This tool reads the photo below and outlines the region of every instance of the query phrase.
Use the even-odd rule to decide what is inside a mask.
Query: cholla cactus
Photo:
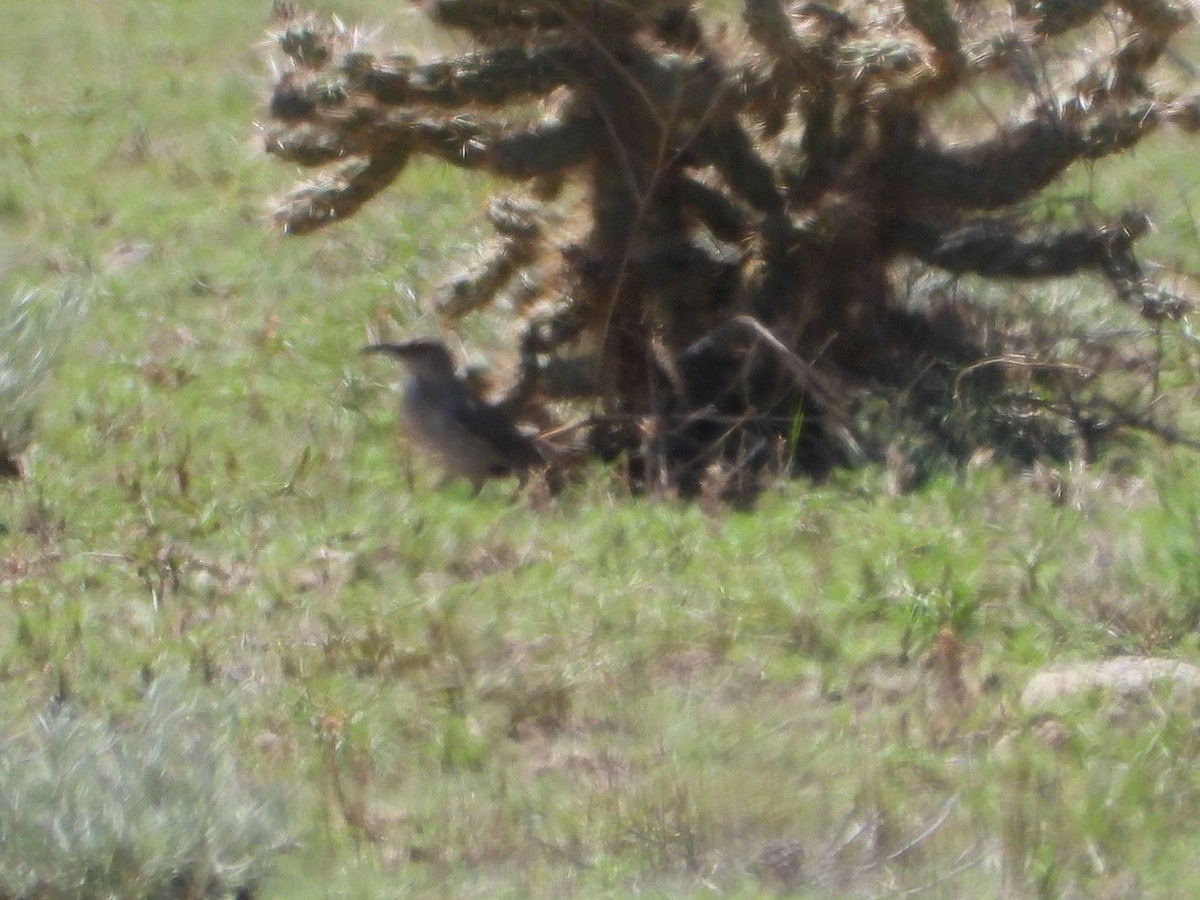
[[[714,458],[767,458],[782,442],[793,461],[812,469],[854,453],[854,398],[936,383],[944,398],[960,372],[997,353],[970,315],[900,303],[894,277],[900,269],[1001,279],[1059,278],[1092,271],[1108,281],[1116,298],[1155,321],[1177,316],[1183,305],[1148,282],[1132,251],[1149,222],[1131,211],[1050,227],[1034,227],[1028,205],[1075,163],[1121,153],[1162,127],[1200,128],[1200,99],[1154,82],[1167,44],[1192,20],[1188,7],[1173,0],[1041,0],[1014,4],[977,0],[856,0],[840,5],[743,0],[740,36],[713,24],[697,3],[680,0],[430,0],[419,4],[437,25],[467,35],[472,51],[422,62],[405,52],[379,56],[363,48],[354,32],[301,15],[289,4],[276,4],[278,42],[287,62],[270,100],[266,150],[281,160],[331,170],[295,190],[274,217],[287,234],[304,234],[347,218],[396,180],[411,159],[423,155],[528,185],[529,196],[496,204],[492,217],[500,238],[491,260],[454,281],[438,305],[450,319],[506,298],[524,322],[520,368],[507,402],[574,397],[602,408],[592,433],[599,449],[622,450],[686,481]],[[941,115],[947,100],[974,95],[986,78],[1003,85],[1012,103],[965,134]],[[1090,417],[1074,402],[1075,426]]]
[[[55,292],[29,291],[18,294],[6,309],[0,311],[0,477],[16,477],[21,473],[16,459],[30,443],[39,394],[64,342],[72,332],[85,311],[84,294],[77,289],[65,288]]]
[[[62,708],[42,716],[27,731],[5,734],[0,745],[0,898],[147,898],[252,897],[276,854],[290,845],[278,806],[266,801],[239,770],[231,745],[230,717],[185,688],[179,679],[156,680],[136,714],[120,725]]]

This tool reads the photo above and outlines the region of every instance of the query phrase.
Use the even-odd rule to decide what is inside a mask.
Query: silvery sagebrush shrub
[[[164,898],[253,897],[275,856],[291,845],[284,828],[281,800],[250,780],[239,764],[233,742],[233,710],[187,687],[181,678],[166,677],[155,680],[131,714],[115,720],[61,704],[0,739],[0,898]]]
[[[18,291],[7,305],[0,309],[0,462],[5,463],[10,475],[18,474],[15,460],[31,443],[35,414],[46,379],[66,342],[86,311],[87,303],[85,292],[76,286],[67,286],[53,291],[36,289]]]

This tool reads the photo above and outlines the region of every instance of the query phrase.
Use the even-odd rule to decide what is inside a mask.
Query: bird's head
[[[455,379],[455,371],[453,358],[443,342],[434,338],[413,338],[402,342],[373,344],[362,348],[362,353],[376,353],[391,356],[404,362],[412,374],[417,377],[435,380]]]

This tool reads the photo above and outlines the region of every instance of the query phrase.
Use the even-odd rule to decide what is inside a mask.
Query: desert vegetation
[[[66,696],[23,733],[8,733],[0,754],[0,895],[7,897],[131,897],[186,898],[230,896],[252,900],[273,856],[290,845],[278,798],[260,797],[228,749],[232,716],[169,673],[147,686],[135,712],[118,725],[77,709]]]
[[[1050,671],[1104,660],[1124,671],[1131,656],[1194,664],[1200,656],[1200,481],[1186,437],[1198,432],[1189,273],[1197,271],[1194,146],[1180,119],[1150,111],[1133,152],[1077,159],[1011,214],[1013,247],[1074,232],[1122,236],[1123,210],[1140,209],[1152,225],[1135,243],[1140,287],[1170,315],[1148,316],[1092,267],[1064,279],[959,275],[904,253],[887,260],[889,322],[942,310],[985,355],[934,367],[957,423],[915,383],[835,366],[784,325],[804,297],[770,314],[732,304],[725,312],[755,320],[713,338],[793,396],[801,377],[832,379],[862,457],[815,480],[788,463],[753,473],[762,490],[751,512],[721,501],[720,481],[761,438],[775,455],[767,410],[719,409],[751,430],[706,460],[695,501],[645,492],[645,475],[593,457],[555,498],[500,483],[448,486],[397,437],[392,377],[357,354],[368,340],[441,332],[468,368],[485,368],[513,409],[553,423],[681,428],[687,410],[606,407],[604,394],[553,397],[550,374],[602,349],[600,329],[536,354],[535,390],[522,396],[522,344],[540,310],[557,316],[571,284],[571,243],[589,250],[588,184],[569,178],[557,200],[515,203],[565,222],[506,291],[544,267],[564,290],[523,304],[502,292],[455,319],[441,299],[472,294],[471,273],[493,266],[493,198],[513,181],[416,153],[396,180],[353,214],[302,236],[271,228],[272,199],[313,173],[263,154],[263,134],[303,125],[269,117],[281,75],[280,21],[240,4],[117,3],[14,6],[0,35],[7,153],[0,157],[1,299],[34,303],[57,354],[40,370],[5,334],[2,360],[30,374],[13,477],[0,481],[0,760],[14,774],[0,791],[0,833],[18,836],[71,877],[63,894],[0,851],[0,890],[18,896],[162,895],[327,896],[1187,896],[1196,892],[1196,710],[1182,669],[1148,686],[1030,700],[1026,687]],[[341,0],[292,19],[391,67],[393,48],[411,48],[410,71],[492,50],[469,33],[432,24],[428,5]],[[920,105],[945,153],[989,139],[1030,96],[1005,70]],[[1103,118],[1127,103],[1185,109],[1192,49],[1186,28],[1142,75],[1146,90],[1082,113]],[[1108,7],[1032,48],[1051,74],[1085,74],[1068,51],[1080,35],[1125,41],[1135,12]],[[759,291],[762,214],[749,207],[750,237],[729,260],[736,299]],[[737,3],[702,8],[707,42],[754,49]],[[1089,450],[1082,411],[1126,411],[1137,425]],[[673,387],[667,332],[654,327],[646,385]],[[746,206],[713,166],[690,163],[677,173]],[[552,109],[533,96],[502,113],[518,134]],[[336,52],[322,70],[296,65],[295,86],[346,77]],[[896,33],[939,71],[926,39],[897,15]],[[727,249],[697,222],[682,234],[710,255]],[[73,825],[73,842],[45,842],[44,822]],[[792,112],[776,138],[781,155],[795,136]],[[1107,72],[1118,60],[1104,43],[1093,62]],[[757,141],[767,120],[736,112]],[[628,300],[657,316],[659,293]],[[1009,424],[1026,423],[1026,455]]]
[[[973,292],[953,289],[964,275],[1004,282],[1097,275],[1111,297],[1156,326],[1179,317],[1188,302],[1140,265],[1133,248],[1150,226],[1144,210],[1049,203],[1045,196],[1073,166],[1128,151],[1163,127],[1194,131],[1198,107],[1185,81],[1160,74],[1162,55],[1190,20],[1186,8],[1164,2],[1117,4],[853,4],[843,8],[754,0],[720,14],[688,2],[500,3],[447,0],[422,6],[434,26],[465,39],[467,51],[423,60],[404,47],[376,52],[355,31],[277,4],[278,45],[285,62],[271,96],[264,148],[280,160],[327,171],[289,194],[273,217],[284,233],[305,234],[343,221],[402,177],[411,160],[423,156],[528,186],[492,200],[488,217],[498,236],[487,259],[447,283],[434,302],[448,323],[497,303],[517,327],[511,350],[517,359],[503,402],[547,422],[547,403],[568,400],[570,413],[585,412],[590,447],[605,458],[623,455],[639,479],[693,490],[706,472],[736,476],[771,466],[810,473],[886,455],[892,437],[873,420],[862,398],[885,398],[902,416],[901,432],[926,435],[946,460],[963,462],[982,448],[1021,459],[1091,455],[1103,438],[1125,426],[1151,427],[1152,390],[1131,402],[1127,375],[1108,380],[1115,343],[1098,338],[1069,352],[1025,322],[988,315]],[[953,112],[973,97],[989,111],[968,125]]]

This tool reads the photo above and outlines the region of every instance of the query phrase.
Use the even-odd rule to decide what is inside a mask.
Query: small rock
[[[1033,675],[1021,695],[1020,703],[1027,710],[1040,710],[1057,702],[1091,691],[1097,691],[1119,700],[1145,698],[1165,683],[1170,683],[1172,697],[1187,697],[1194,691],[1200,691],[1200,668],[1187,662],[1162,658],[1127,656],[1048,669]]]

